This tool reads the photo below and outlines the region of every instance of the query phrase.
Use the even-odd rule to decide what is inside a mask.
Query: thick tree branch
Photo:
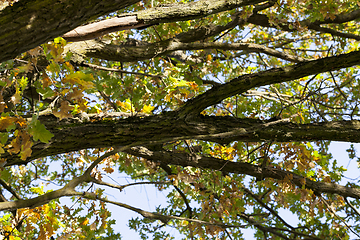
[[[300,63],[285,67],[272,69],[258,73],[243,75],[237,78],[233,79],[229,82],[220,86],[216,86],[204,93],[186,102],[179,111],[183,116],[199,114],[203,110],[208,107],[220,102],[224,99],[239,94],[256,87],[277,83],[286,82],[319,73],[338,70],[360,64],[360,51],[355,51],[350,53],[331,57],[328,57],[316,60]]]
[[[80,179],[76,178],[71,181],[67,185],[60,189],[52,192],[49,192],[37,197],[29,199],[19,200],[14,201],[2,202],[0,204],[0,211],[2,211],[9,210],[7,211],[15,210],[17,209],[30,207],[31,208],[35,207],[40,206],[49,202],[52,200],[57,199],[61,197],[67,196],[71,196],[82,195],[82,193],[79,193],[74,190],[74,187],[80,183]]]
[[[324,140],[360,142],[360,122],[355,120],[353,121],[340,121],[306,124],[295,124],[287,122],[280,122],[277,124],[267,125],[269,122],[253,119],[240,119],[229,117],[208,117],[204,116],[191,119],[179,118],[177,114],[173,113],[167,113],[162,115],[145,117],[131,117],[124,119],[113,119],[109,118],[102,120],[100,116],[92,116],[89,122],[84,122],[80,119],[66,119],[59,121],[53,116],[44,115],[38,118],[54,136],[47,144],[39,142],[35,143],[32,148],[32,155],[26,161],[20,160],[17,155],[11,155],[6,152],[0,156],[8,161],[5,166],[24,164],[34,159],[67,152],[90,148],[95,148],[119,146],[134,146],[154,144],[168,142],[177,140],[198,139],[225,144],[234,141],[254,142],[263,141],[283,142],[296,141],[313,141]]]
[[[360,200],[360,189],[348,187],[333,183],[314,181],[291,172],[272,167],[262,167],[247,163],[239,162],[233,162],[211,157],[207,157],[186,153],[178,153],[166,151],[152,151],[144,147],[134,147],[124,152],[126,152],[139,157],[145,158],[152,161],[157,162],[174,165],[177,165],[185,167],[190,166],[211,169],[216,170],[220,170],[231,173],[244,174],[255,177],[259,179],[270,178],[281,180],[286,179],[290,179],[291,182],[301,188],[305,185],[305,187],[319,193],[334,193],[346,197],[352,197]]]
[[[18,1],[11,6],[7,7],[0,12],[0,21],[1,25],[0,32],[0,62],[14,58],[18,55],[39,45],[55,38],[84,23],[89,20],[94,19],[99,16],[107,14],[126,7],[140,1],[138,0],[111,0],[107,1],[97,0],[92,1],[86,0],[66,0],[62,1],[54,0],[45,1],[39,0],[28,0],[26,1]]]
[[[172,21],[183,21],[196,19],[210,14],[214,14],[220,12],[233,9],[244,6],[257,4],[259,3],[266,2],[266,0],[203,0],[187,4],[169,4],[164,7],[166,8],[159,8],[155,7],[148,10],[136,13],[138,19],[142,20],[147,24],[151,24],[164,23],[170,21],[167,19],[172,19]]]
[[[73,43],[66,45],[65,52],[71,51],[74,54],[73,61],[81,63],[84,57],[92,57],[114,61],[129,62],[150,59],[162,55],[166,55],[179,50],[192,50],[215,49],[238,51],[243,50],[249,52],[258,52],[296,63],[306,61],[306,59],[288,54],[259,44],[247,43],[219,43],[215,42],[199,43],[191,43],[193,42],[206,37],[202,30],[206,31],[206,29],[201,29],[201,28],[194,31],[185,32],[176,37],[171,39],[153,43],[140,42],[140,44],[126,44],[119,45],[107,44],[101,41],[93,40]]]
[[[142,28],[156,24],[194,19],[203,17],[220,12],[248,5],[252,5],[267,1],[265,0],[243,0],[239,1],[233,0],[229,1],[221,0],[201,0],[196,2],[173,4],[169,4],[164,6],[156,7],[133,13],[128,13],[109,19],[79,27],[63,35],[62,37],[69,42],[75,42],[93,39],[108,33],[128,29],[133,29]]]
[[[215,36],[225,31],[246,23],[246,19],[239,18],[238,14],[233,14],[233,20],[225,25],[216,25],[212,24],[196,28],[182,33],[171,39],[160,41],[161,42],[149,43],[140,41],[126,42],[119,45],[107,44],[103,42],[93,40],[84,42],[68,44],[65,48],[65,54],[69,51],[74,53],[73,61],[81,64],[84,57],[97,57],[109,60],[120,61],[124,62],[129,61],[133,61],[149,59],[161,55],[165,55],[170,53],[174,54],[180,50],[187,50],[186,43],[192,43],[200,40],[204,40],[210,37]],[[235,50],[243,49],[248,51],[261,52],[287,60],[297,62],[303,61],[305,59],[294,57],[289,55],[261,45],[241,43],[241,46],[230,46],[222,44],[221,46],[208,46],[205,48],[218,48],[216,47]],[[272,6],[271,2],[255,7],[253,11],[256,12]],[[199,59],[191,57],[187,57],[187,60],[198,62]],[[204,49],[200,46],[192,46],[193,50]],[[164,12],[168,10],[168,8],[164,8]],[[170,17],[169,21],[174,21]]]
[[[333,19],[328,18],[322,21],[318,21],[312,22],[309,20],[300,21],[299,24],[303,27],[317,31],[328,33],[333,34],[331,35],[347,38],[353,39],[360,40],[360,36],[358,35],[347,33],[343,33],[329,28],[321,27],[320,24],[328,24],[332,23],[339,24],[355,20],[355,19],[360,18],[360,10],[356,10],[350,13],[341,14],[337,16]],[[259,26],[268,27],[279,28],[284,31],[293,32],[298,30],[294,27],[298,24],[292,23],[280,23],[276,25],[271,24],[267,15],[261,14],[256,13],[249,17],[248,22]]]
[[[133,29],[142,28],[148,25],[142,23],[142,21],[138,20],[136,16],[126,16],[122,17],[118,17],[107,19],[101,21],[78,27],[71,31],[61,36],[67,41],[72,42],[83,41],[97,38],[108,33],[129,29]]]

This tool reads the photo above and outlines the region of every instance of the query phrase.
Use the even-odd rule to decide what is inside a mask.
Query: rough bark
[[[229,1],[221,0],[223,1],[215,0],[202,0],[200,1],[187,3],[173,4],[167,4],[134,13],[128,13],[109,19],[79,27],[61,36],[68,41],[72,42],[81,41],[92,39],[108,33],[133,28],[131,29],[141,28],[161,23],[181,21],[194,19],[207,16],[208,15],[248,5],[253,5],[258,3],[265,2],[265,0],[233,0]]]
[[[72,1],[66,0],[65,1],[51,0],[44,1],[40,0],[30,0],[26,1],[21,1],[17,2],[12,6],[7,7],[0,12],[0,50],[1,54],[0,58],[0,62],[11,59],[24,52],[55,38],[88,21],[97,17],[126,7],[140,1],[138,0],[113,0],[105,1],[97,0],[93,1],[87,0],[76,0]]]
[[[262,72],[253,74],[243,75],[231,80],[230,82],[214,87],[205,93],[188,101],[180,110],[184,116],[191,114],[192,115],[197,114],[206,108],[220,102],[224,99],[244,92],[253,88],[277,83],[286,82],[308,76],[325,72],[338,70],[360,64],[360,51],[355,51],[350,53],[336,56],[323,58],[316,60],[304,62],[281,68],[275,68]]]
[[[344,33],[330,28],[324,27],[319,26],[325,24],[331,24],[329,23],[339,24],[356,20],[356,19],[360,18],[360,10],[356,10],[349,13],[345,13],[337,15],[334,19],[327,18],[321,21],[312,21],[307,19],[298,23],[302,28],[306,28],[325,33],[329,33],[334,36],[338,36],[353,39],[360,40],[360,36],[355,34],[348,33]],[[270,27],[279,28],[285,31],[290,32],[298,31],[296,23],[279,23],[275,24],[271,23],[271,22],[267,15],[255,13],[248,20],[248,22],[257,25],[264,27]]]
[[[352,197],[360,200],[360,189],[348,187],[333,183],[313,181],[297,174],[287,171],[268,166],[262,167],[247,163],[241,162],[236,162],[228,161],[212,157],[207,157],[186,153],[177,153],[165,151],[152,151],[144,147],[134,147],[126,151],[126,152],[136,156],[141,157],[156,162],[173,165],[177,165],[185,167],[190,166],[215,170],[219,170],[230,173],[244,174],[255,177],[259,180],[270,178],[281,180],[288,179],[294,184],[301,188],[304,184],[306,188],[313,190],[316,193],[333,193],[346,197]]]
[[[207,117],[203,116],[189,120],[190,119],[179,118],[177,114],[171,113],[161,115],[145,117],[131,117],[124,119],[104,119],[96,120],[99,116],[92,116],[89,122],[83,122],[79,119],[70,119],[59,121],[53,116],[41,116],[39,119],[54,136],[48,144],[37,142],[32,148],[32,155],[25,161],[20,160],[17,155],[11,155],[7,153],[2,154],[2,158],[8,159],[6,166],[24,164],[37,158],[84,149],[91,148],[111,147],[120,146],[136,146],[162,143],[176,140],[195,139],[220,143],[225,144],[234,141],[253,142],[270,141],[275,142],[308,141],[330,140],[352,142],[360,142],[360,121],[341,121],[321,123],[305,124],[297,124],[281,121],[277,124],[254,119],[240,119],[229,117]]]
[[[255,52],[262,53],[292,62],[298,63],[301,62],[306,61],[306,59],[288,54],[259,44],[245,43],[235,43],[231,44],[225,43],[192,43],[198,40],[197,36],[201,36],[202,39],[210,36],[204,32],[211,29],[196,29],[196,35],[191,39],[185,39],[180,36],[175,38],[154,43],[141,42],[125,43],[119,45],[109,44],[96,40],[92,40],[80,42],[72,43],[65,47],[66,51],[65,52],[69,51],[75,54],[73,61],[78,62],[82,62],[84,57],[97,58],[113,61],[130,62],[140,61],[150,59],[158,56],[167,55],[173,52],[181,50],[197,50],[214,49],[236,51],[242,50],[248,52]]]
[[[126,16],[122,17],[117,17],[89,24],[88,25],[80,26],[73,30],[61,36],[67,41],[72,42],[83,41],[97,38],[108,33],[130,29],[134,29],[141,28],[147,25],[138,20],[135,16]]]

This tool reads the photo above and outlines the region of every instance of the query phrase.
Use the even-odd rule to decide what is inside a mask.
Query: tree
[[[0,85],[0,154],[0,201],[2,235],[10,239],[36,239],[118,239],[121,235],[111,227],[114,223],[106,204],[112,204],[139,214],[139,218],[130,220],[129,226],[137,230],[142,238],[171,239],[171,234],[161,229],[163,225],[172,225],[188,239],[243,239],[242,229],[254,229],[256,239],[347,239],[360,233],[360,193],[358,180],[344,180],[345,163],[332,158],[329,149],[330,141],[360,142],[358,106],[360,102],[358,70],[360,55],[358,51],[360,4],[353,0],[331,1],[290,0],[284,1],[247,0],[149,1],[124,0],[90,1],[59,1],[22,0],[18,1],[2,1],[0,16]],[[168,190],[168,206],[158,206],[156,212],[149,212],[107,197],[105,186],[121,190],[134,184],[154,184],[160,191]],[[125,173],[134,180],[133,184],[121,185],[103,180],[115,172]],[[281,208],[297,216],[298,226],[292,225],[283,218]],[[60,205],[61,197],[72,197],[72,208]],[[354,145],[349,145],[349,157],[359,162]],[[57,189],[48,190],[49,183],[59,185]],[[58,166],[56,171],[50,170],[52,165]],[[80,212],[87,207],[87,213]]]

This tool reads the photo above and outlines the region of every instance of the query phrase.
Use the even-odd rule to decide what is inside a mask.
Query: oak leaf
[[[46,129],[44,125],[38,120],[37,120],[35,116],[34,116],[31,123],[29,125],[29,132],[33,137],[34,140],[37,141],[39,140],[44,143],[48,143],[49,141],[54,135]]]
[[[64,118],[69,118],[73,116],[69,113],[69,112],[73,110],[74,107],[70,106],[68,102],[67,101],[63,101],[61,104],[60,109],[59,107],[60,111],[55,111],[54,109],[53,114],[53,115],[57,117],[61,120]]]

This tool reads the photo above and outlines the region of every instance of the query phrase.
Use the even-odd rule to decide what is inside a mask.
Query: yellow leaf
[[[149,105],[145,105],[142,110],[143,113],[147,113],[148,114],[152,113],[152,110],[156,107]]]
[[[14,122],[18,119],[14,117],[1,117],[0,120],[0,130],[3,130],[12,125],[16,123]]]
[[[83,225],[87,225],[89,223],[89,219],[87,218],[80,224]]]
[[[80,112],[82,111],[85,111],[87,108],[87,104],[88,102],[84,99],[79,99],[78,101],[77,99],[78,109]]]
[[[86,74],[82,72],[78,71],[68,75],[64,78],[62,80],[63,83],[77,84],[81,86],[81,88],[86,89],[92,88],[94,85],[91,81],[94,79],[92,75],[93,74]]]
[[[74,69],[73,65],[69,62],[67,62],[69,61],[65,62],[65,67],[70,71],[74,71]]]
[[[20,117],[16,119],[16,123],[18,124],[20,128],[24,128],[27,124],[26,120],[24,118]]]
[[[188,221],[184,220],[182,221],[181,222],[181,226],[186,226],[190,223]]]
[[[187,84],[191,87],[189,88],[195,91],[198,91],[199,89],[198,90],[198,85],[194,82],[190,82]]]
[[[4,231],[11,232],[12,232],[12,228],[9,226],[5,226],[3,227]]]
[[[118,103],[120,107],[124,109],[126,111],[131,111],[133,108],[130,100],[128,99],[127,98],[125,102],[120,102]]]
[[[16,138],[15,137],[7,147],[9,148],[8,152],[12,154],[12,153],[16,154],[20,151],[21,147],[21,134],[19,134],[19,130],[16,130],[14,133],[14,135]]]
[[[26,160],[28,156],[29,157],[31,156],[32,150],[31,148],[33,144],[34,143],[30,141],[29,139],[26,143],[21,146],[21,150],[20,154],[21,160]]]
[[[28,72],[32,70],[33,70],[34,67],[33,67],[31,62],[28,63],[28,64],[20,66],[16,69],[18,72],[18,73],[25,72],[27,73]]]

